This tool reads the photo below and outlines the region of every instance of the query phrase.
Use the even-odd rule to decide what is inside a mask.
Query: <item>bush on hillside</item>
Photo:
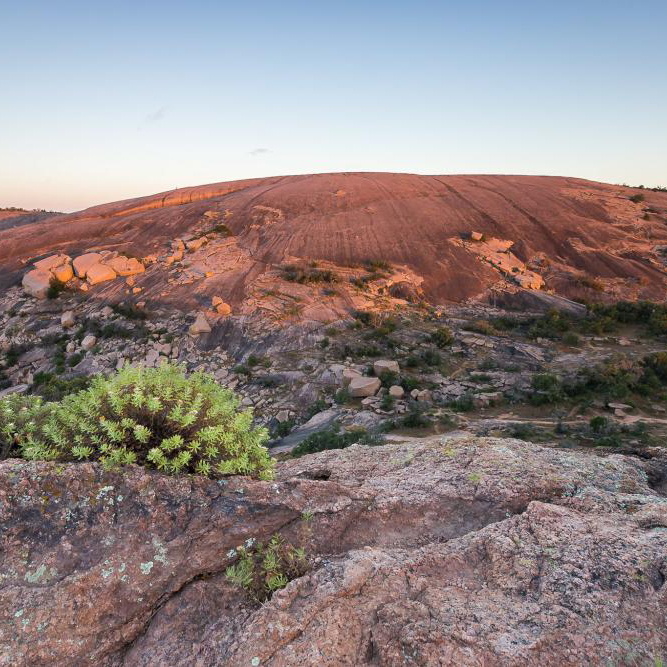
[[[170,473],[197,473],[205,475],[249,474],[266,479],[272,476],[273,462],[263,444],[267,437],[266,429],[252,427],[251,411],[239,411],[239,402],[232,392],[219,386],[211,376],[201,373],[186,376],[182,368],[174,365],[164,365],[156,369],[126,368],[109,378],[96,377],[89,388],[66,397],[59,404],[54,404],[41,429],[23,449],[25,458],[68,461],[77,460],[101,461],[107,466],[135,463]]]
[[[0,400],[0,460],[13,457],[21,457],[23,448],[33,443],[33,439],[42,426],[51,409],[51,404],[43,403],[41,397],[16,394],[12,394]]]
[[[430,334],[430,340],[439,347],[443,348],[450,345],[455,341],[454,336],[451,330],[447,327],[443,326],[438,328]]]

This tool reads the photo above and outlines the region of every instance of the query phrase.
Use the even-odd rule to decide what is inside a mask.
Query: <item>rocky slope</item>
[[[107,473],[95,464],[64,465],[7,461],[0,464],[0,502],[2,569],[0,580],[0,664],[14,667],[38,665],[129,667],[156,665],[240,666],[383,665],[654,665],[667,656],[667,497],[667,459],[656,449],[643,460],[622,456],[590,456],[508,440],[464,437],[404,441],[377,448],[354,446],[281,464],[276,482],[171,478],[137,468]],[[235,560],[235,548],[249,540],[265,540],[276,532],[305,548],[313,568],[258,607],[224,577],[225,568]]]
[[[19,279],[35,259],[58,252],[73,256],[89,251],[116,251],[147,259],[147,272],[136,282],[142,299],[190,308],[208,306],[215,295],[231,305],[234,313],[252,314],[264,308],[268,315],[286,317],[297,299],[303,319],[330,319],[378,294],[428,299],[440,303],[484,296],[490,287],[543,287],[561,294],[594,297],[665,297],[665,276],[662,249],[667,243],[667,194],[567,178],[515,176],[421,176],[405,174],[346,173],[268,178],[200,186],[91,208],[81,212],[0,230],[0,280],[5,286]],[[338,275],[340,284],[324,295],[318,285],[285,285],[281,268],[288,264],[304,267],[314,261]],[[395,276],[380,285],[369,279],[356,291],[349,289],[349,279],[364,278],[357,268],[362,262],[381,260],[391,265]],[[131,291],[116,284],[101,286],[95,293],[110,299]],[[481,251],[474,239],[491,239],[494,245]],[[178,239],[201,241],[192,247]]]

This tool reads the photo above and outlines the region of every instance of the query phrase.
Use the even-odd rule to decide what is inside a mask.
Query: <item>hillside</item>
[[[146,273],[141,276],[142,299],[192,308],[208,303],[215,294],[231,304],[235,313],[253,313],[264,296],[278,285],[286,264],[299,268],[316,261],[347,285],[350,269],[364,262],[386,262],[399,274],[386,288],[397,282],[411,294],[439,304],[484,296],[490,287],[504,288],[515,283],[511,272],[534,271],[544,282],[543,288],[566,296],[592,299],[665,298],[664,259],[659,250],[667,244],[667,194],[570,178],[523,176],[428,176],[382,173],[343,173],[265,178],[201,186],[93,207],[74,214],[62,215],[7,228],[0,224],[0,280],[4,286],[15,283],[31,261],[57,251],[72,255],[90,250],[117,250],[131,256],[151,258]],[[344,290],[316,300],[334,313],[354,306],[367,295]],[[193,239],[210,231],[206,248],[190,248],[183,261],[164,262],[180,239]],[[509,270],[501,270],[487,261],[493,252],[506,253],[511,241]],[[470,241],[471,231],[492,240],[492,247],[476,247]],[[108,285],[97,289],[106,297],[113,298],[120,288]]]

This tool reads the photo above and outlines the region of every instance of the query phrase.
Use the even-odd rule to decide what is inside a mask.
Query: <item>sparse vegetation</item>
[[[47,298],[52,300],[58,298],[62,293],[68,289],[65,283],[60,281],[53,276],[50,281],[49,287],[46,293]]]
[[[340,424],[329,429],[313,434],[304,440],[292,450],[291,455],[295,458],[306,454],[333,449],[342,449],[357,443],[364,445],[376,445],[383,444],[384,440],[380,434],[370,433],[363,429],[340,432]]]
[[[260,604],[270,599],[274,592],[283,588],[292,580],[304,575],[309,570],[309,563],[304,549],[285,542],[277,533],[266,545],[250,540],[244,545],[236,549],[237,562],[226,569],[226,577],[230,582],[242,588],[253,601]]]
[[[310,268],[306,268],[293,265],[287,265],[282,268],[281,277],[284,280],[301,284],[333,283],[338,282],[339,278],[332,270],[326,270]]]
[[[131,320],[144,320],[148,317],[146,311],[133,304],[128,304],[121,302],[122,303],[113,304],[111,307],[116,314]]]

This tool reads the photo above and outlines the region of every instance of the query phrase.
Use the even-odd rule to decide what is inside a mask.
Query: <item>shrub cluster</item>
[[[239,411],[239,402],[232,392],[219,386],[211,376],[201,373],[186,376],[181,367],[167,364],[155,369],[126,367],[111,378],[95,377],[89,388],[67,396],[58,403],[42,404],[40,397],[24,397],[26,418],[5,427],[24,458],[36,460],[80,461],[85,460],[100,461],[107,466],[136,463],[171,473],[196,473],[205,475],[254,474],[265,479],[272,477],[273,461],[263,445],[268,436],[265,429],[252,427],[251,411]],[[2,400],[3,414],[15,406]]]
[[[333,283],[338,282],[338,276],[333,271],[308,268],[304,268],[292,265],[283,267],[281,276],[284,280],[301,284],[326,283]]]
[[[573,340],[572,334],[585,333],[598,335],[615,331],[619,325],[636,324],[642,326],[648,335],[658,337],[667,335],[667,305],[646,301],[622,301],[612,304],[590,304],[588,314],[584,317],[575,317],[556,311],[551,311],[540,317],[516,318],[505,316],[491,320],[492,327],[498,331],[512,331],[526,334],[530,338],[545,338],[555,340]]]
[[[348,431],[341,433],[339,424],[329,429],[312,434],[304,440],[292,450],[291,455],[295,458],[311,453],[334,449],[341,449],[346,448],[353,444],[371,445],[371,446],[384,444],[384,439],[380,434],[370,433],[362,429]]]
[[[549,372],[533,376],[530,398],[531,403],[538,405],[554,403],[570,398],[601,397],[605,399],[622,399],[634,395],[658,397],[663,394],[667,385],[667,352],[660,352],[647,355],[641,360],[622,359],[610,360],[594,366],[581,369],[574,379],[562,380]]]

